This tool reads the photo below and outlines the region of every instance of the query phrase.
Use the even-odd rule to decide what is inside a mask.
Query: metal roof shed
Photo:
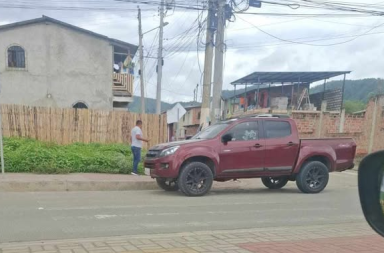
[[[324,92],[326,87],[326,80],[334,77],[344,75],[342,90],[342,103],[343,105],[345,82],[346,74],[352,73],[350,71],[317,71],[313,72],[254,72],[250,74],[231,83],[231,84],[235,86],[235,94],[236,92],[236,86],[239,85],[254,85],[269,84],[269,85],[273,84],[280,83],[284,86],[284,83],[290,83],[297,84],[299,88],[301,83],[309,84],[323,80],[324,80]]]

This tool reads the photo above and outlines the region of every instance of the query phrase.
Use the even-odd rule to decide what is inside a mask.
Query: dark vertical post
[[[344,95],[345,86],[346,74],[344,74],[343,82],[342,89],[342,95],[341,93],[342,97],[341,100],[341,104],[340,111],[343,109]]]
[[[269,109],[270,105],[270,93],[271,83],[269,83],[268,92],[267,106]]]
[[[245,91],[244,106],[244,112],[247,111],[247,105],[248,107],[247,102],[247,83],[246,83],[245,87]]]
[[[322,101],[324,101],[326,88],[326,81],[328,80],[324,79],[323,90]]]
[[[282,86],[281,93],[281,97],[285,96],[284,95],[283,87],[284,83],[282,81],[281,85],[282,84],[281,88]]]
[[[259,109],[259,98],[260,84],[260,77],[258,77],[258,87],[256,101],[256,109]]]
[[[300,91],[301,77],[299,77],[298,85],[297,96],[297,100],[295,104],[295,105],[297,109],[298,104],[298,100],[300,96]]]
[[[290,106],[290,109],[293,109],[293,99],[294,95],[293,97],[294,93],[294,84],[293,82],[291,89],[291,102],[289,106]]]
[[[232,111],[234,114],[235,109],[236,97],[236,83],[234,86],[234,97],[233,102]]]

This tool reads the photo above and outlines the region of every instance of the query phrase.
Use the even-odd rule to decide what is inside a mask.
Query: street
[[[183,232],[223,230],[277,228],[285,229],[289,228],[322,225],[332,225],[336,227],[348,224],[364,225],[365,221],[359,203],[357,187],[357,175],[355,170],[341,173],[332,173],[329,184],[323,192],[315,195],[303,194],[299,192],[294,182],[289,182],[287,186],[281,190],[267,190],[258,179],[247,180],[247,187],[240,189],[230,189],[214,188],[211,193],[204,197],[192,198],[185,197],[179,193],[165,192],[161,190],[145,191],[99,192],[66,192],[44,193],[0,193],[0,201],[1,205],[0,214],[0,242],[14,242],[71,239],[135,235],[162,234]]]

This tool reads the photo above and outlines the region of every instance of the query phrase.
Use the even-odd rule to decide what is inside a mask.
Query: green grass
[[[28,173],[53,174],[80,173],[116,173],[126,174],[131,172],[132,168],[132,156],[130,146],[122,144],[85,144],[79,143],[68,145],[60,145],[38,141],[30,139],[14,138],[6,138],[4,141],[4,148],[5,168],[7,172]],[[139,173],[143,173],[142,162],[139,168]]]

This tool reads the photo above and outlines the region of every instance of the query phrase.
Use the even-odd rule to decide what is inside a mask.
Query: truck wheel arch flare
[[[300,151],[299,156],[297,160],[296,166],[294,169],[294,173],[298,173],[305,162],[310,161],[317,160],[319,160],[315,158],[319,158],[321,157],[327,159],[327,160],[329,164],[325,164],[327,165],[330,172],[334,170],[335,167],[336,155],[335,151],[330,147],[327,147],[324,151],[326,152],[317,152],[319,151],[313,152],[313,147],[303,147]]]

